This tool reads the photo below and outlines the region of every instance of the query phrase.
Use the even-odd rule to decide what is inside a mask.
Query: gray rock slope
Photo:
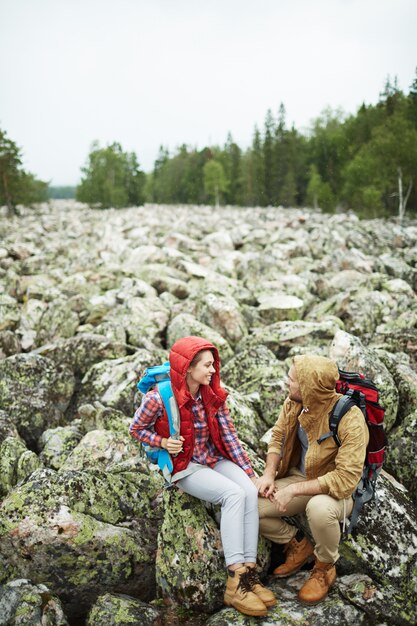
[[[94,211],[72,202],[57,202],[0,223],[0,623],[64,625],[190,624],[375,625],[411,625],[417,622],[417,501],[416,478],[417,353],[417,222],[410,221],[401,227],[393,220],[360,221],[353,215],[327,215],[308,209],[148,206],[125,210]],[[385,473],[379,480],[377,501],[367,506],[355,537],[343,542],[338,581],[326,601],[316,607],[300,607],[295,594],[308,573],[303,571],[286,582],[265,578],[280,600],[265,619],[249,619],[221,605],[225,574],[217,511],[175,490],[165,491],[161,477],[144,459],[137,444],[128,437],[128,425],[139,400],[134,388],[144,368],[166,360],[169,346],[179,337],[190,334],[204,335],[219,347],[223,361],[222,378],[230,392],[229,403],[238,432],[258,472],[262,472],[268,431],[275,421],[286,394],[285,379],[291,357],[306,351],[333,357],[342,369],[359,370],[376,381],[381,391],[389,443]],[[271,545],[261,539],[258,565],[267,574]]]

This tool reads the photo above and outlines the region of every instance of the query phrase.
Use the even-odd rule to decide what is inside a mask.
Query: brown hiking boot
[[[298,598],[301,603],[309,605],[314,605],[320,602],[327,596],[328,592],[336,580],[336,569],[334,564],[321,562],[317,560],[308,580],[298,592]]]
[[[314,548],[308,538],[304,536],[299,542],[295,537],[285,546],[284,550],[286,554],[286,558],[285,563],[279,566],[273,570],[273,575],[274,575],[280,578],[285,578],[295,573],[307,562],[312,558],[314,552]]]
[[[227,606],[231,606],[243,614],[251,616],[267,616],[267,608],[263,601],[252,591],[252,586],[249,577],[249,573],[245,565],[232,572],[228,570],[227,584],[223,602]]]
[[[248,578],[251,585],[252,592],[256,594],[268,608],[276,605],[276,600],[275,596],[272,591],[263,585],[260,580],[259,575],[256,569],[256,566],[247,566]]]

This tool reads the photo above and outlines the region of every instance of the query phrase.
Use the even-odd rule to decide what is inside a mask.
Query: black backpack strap
[[[363,476],[358,485],[353,495],[354,503],[350,518],[350,523],[347,529],[346,535],[352,534],[356,527],[363,505],[376,498],[375,484],[377,476],[371,479],[369,478],[367,469],[365,469]]]
[[[343,396],[338,400],[333,409],[329,419],[329,423],[330,431],[320,436],[316,441],[320,444],[329,437],[333,437],[339,448],[341,443],[337,433],[338,427],[340,420],[353,406],[357,406],[357,402],[353,399],[352,394],[348,391],[346,395]]]

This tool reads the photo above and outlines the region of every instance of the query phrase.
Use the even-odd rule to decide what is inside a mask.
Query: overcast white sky
[[[375,103],[388,75],[398,77],[399,86],[408,93],[417,65],[417,0],[0,0],[0,127],[23,149],[25,169],[55,185],[77,184],[93,139],[104,145],[118,140],[125,151],[135,151],[144,171],[151,171],[161,143],[173,151],[181,142],[200,148],[213,143],[223,145],[229,130],[241,148],[250,145],[255,124],[262,127],[267,108],[277,112],[281,100],[287,109],[287,122],[302,130],[328,105],[353,114],[362,102]]]

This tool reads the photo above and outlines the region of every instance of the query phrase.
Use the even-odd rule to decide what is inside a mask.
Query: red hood
[[[186,374],[192,360],[196,354],[202,350],[212,350],[214,357],[214,362],[215,372],[212,377],[210,385],[201,385],[200,389],[204,403],[208,405],[217,400],[224,401],[228,394],[220,385],[220,360],[218,351],[216,347],[205,339],[195,336],[189,336],[180,339],[174,343],[171,349],[169,357],[170,365],[170,375],[173,391],[180,408],[188,401],[193,399],[186,384]]]

